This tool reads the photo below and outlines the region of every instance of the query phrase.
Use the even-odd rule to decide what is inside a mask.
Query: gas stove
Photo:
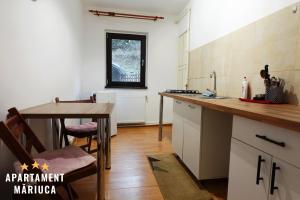
[[[201,93],[197,90],[177,90],[169,89],[164,92],[169,93],[184,94],[199,94]]]

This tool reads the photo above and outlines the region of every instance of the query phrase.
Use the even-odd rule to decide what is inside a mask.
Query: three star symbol
[[[24,165],[20,165],[21,171],[23,172],[24,170],[28,171],[28,167],[30,166],[26,165],[26,163],[22,164]],[[32,169],[39,169],[39,163],[35,161],[32,165]],[[49,166],[45,163],[41,166],[41,169],[47,171],[49,170]]]

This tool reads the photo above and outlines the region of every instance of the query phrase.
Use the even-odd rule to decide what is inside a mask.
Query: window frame
[[[119,33],[107,32],[106,35],[106,84],[105,88],[114,88],[135,89],[147,89],[146,82],[146,54],[147,36],[145,35],[133,34],[123,33]],[[121,39],[136,40],[141,41],[141,49],[140,78],[140,82],[120,82],[112,81],[112,40],[114,39]]]

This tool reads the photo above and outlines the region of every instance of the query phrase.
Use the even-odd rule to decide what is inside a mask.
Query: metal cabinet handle
[[[189,105],[188,106],[189,108],[193,109],[197,108],[195,106]]]
[[[178,104],[181,104],[183,102],[178,101],[174,101]]]
[[[276,190],[280,189],[276,186],[275,186],[276,170],[280,170],[280,167],[276,166],[276,164],[274,161],[272,168],[271,181],[270,194],[273,195],[275,190]]]
[[[257,133],[256,137],[269,142],[275,144],[279,146],[284,147],[286,146],[284,142],[279,142],[269,138],[267,136],[263,135],[258,135]]]
[[[259,155],[258,159],[257,172],[256,180],[256,184],[259,185],[260,180],[263,180],[263,177],[260,176],[261,168],[261,163],[266,161],[264,160],[266,159],[261,158],[263,157]]]

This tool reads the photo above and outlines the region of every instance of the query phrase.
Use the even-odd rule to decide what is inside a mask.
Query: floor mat
[[[199,187],[181,165],[177,159],[171,154],[162,154],[158,155],[152,155],[147,157],[152,167],[155,177],[157,181],[162,194],[165,200],[210,200],[214,199],[212,195],[207,191],[199,188]]]

